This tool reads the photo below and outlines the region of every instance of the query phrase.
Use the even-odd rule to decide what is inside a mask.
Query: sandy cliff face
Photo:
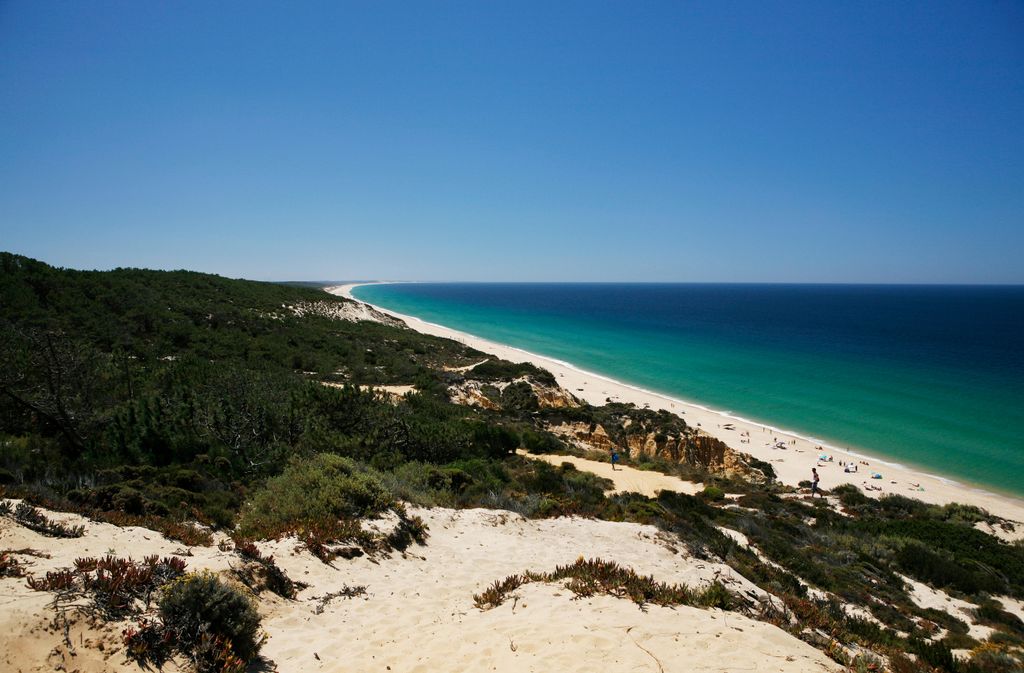
[[[296,316],[315,316],[324,317],[336,320],[359,321],[372,321],[396,327],[406,327],[405,323],[399,319],[381,312],[365,303],[350,300],[343,303],[336,301],[303,302],[295,305],[282,304],[282,309]],[[325,288],[329,293],[333,288]]]
[[[679,426],[684,430],[674,433],[656,432],[644,423],[624,418],[619,428],[606,428],[601,423],[569,422],[549,426],[545,428],[567,442],[582,449],[609,452],[614,449],[634,460],[649,457],[695,466],[712,472],[738,476],[757,481],[761,476],[760,472],[749,467],[749,457],[732,449],[720,440],[686,426],[679,420]],[[541,409],[579,408],[583,406],[579,399],[561,387],[541,384],[526,377],[509,382],[484,382],[473,380],[466,380],[448,387],[449,398],[455,403],[495,410],[501,410],[501,393],[513,383],[524,382],[529,385]]]
[[[631,459],[636,460],[646,456],[696,466],[712,472],[741,475],[749,478],[758,476],[748,467],[746,458],[716,438],[701,434],[678,436],[660,436],[653,432],[627,432],[624,442],[616,442],[601,424],[592,425],[585,423],[564,423],[547,428],[554,434],[583,449],[606,452],[615,449],[623,453]]]
[[[469,406],[474,406],[486,409],[491,409],[495,410],[500,409],[500,404],[495,400],[490,399],[483,390],[484,384],[478,381],[463,381],[465,382],[450,386],[447,391],[450,399],[453,403]]]
[[[541,384],[530,382],[534,392],[537,397],[540,408],[577,408],[583,405],[575,396],[559,386],[548,386]]]
[[[747,468],[739,453],[730,448],[722,441],[710,436],[696,433],[679,437],[660,437],[652,431],[645,434],[634,434],[627,436],[628,455],[632,458],[648,456],[699,466],[714,471],[736,472],[746,474]]]

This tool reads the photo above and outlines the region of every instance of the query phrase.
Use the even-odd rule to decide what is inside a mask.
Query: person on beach
[[[823,497],[818,489],[819,480],[819,476],[817,472],[816,468],[812,468],[812,476],[811,493],[812,499],[815,494],[819,494],[819,497]]]
[[[614,472],[617,468],[616,466],[619,460],[619,455],[615,449],[611,449],[611,459],[612,469]]]

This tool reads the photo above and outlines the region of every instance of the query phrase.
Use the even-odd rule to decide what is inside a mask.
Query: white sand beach
[[[605,404],[608,400],[667,410],[681,415],[689,425],[698,427],[735,449],[771,463],[781,482],[792,485],[811,479],[811,468],[817,468],[824,490],[847,483],[859,486],[869,495],[899,494],[938,504],[958,502],[976,505],[1013,522],[1024,522],[1024,501],[1005,495],[993,493],[956,482],[955,478],[932,475],[840,447],[818,444],[795,433],[739,418],[695,404],[648,391],[570,366],[566,363],[478,337],[373,305],[376,310],[403,320],[411,328],[421,332],[459,341],[480,351],[514,362],[529,362],[553,372],[561,386],[579,398],[595,405]],[[352,296],[351,289],[362,283],[327,288],[331,293],[359,301]],[[1013,533],[1000,530],[989,531],[1008,539],[1024,538],[1024,525],[1018,525]],[[846,473],[839,462],[856,464],[857,473]],[[833,457],[831,461],[818,460],[822,454]],[[882,479],[872,479],[872,473],[881,473]]]

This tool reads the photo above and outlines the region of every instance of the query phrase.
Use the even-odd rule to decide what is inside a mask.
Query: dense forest
[[[848,486],[831,494],[842,509],[806,499],[772,480],[770,466],[745,459],[756,480],[745,480],[697,465],[650,459],[642,467],[680,474],[708,484],[702,495],[606,495],[606,481],[566,464],[558,467],[517,454],[518,449],[559,454],[579,450],[550,428],[568,422],[607,429],[609,440],[625,447],[634,428],[701,449],[701,437],[678,416],[620,405],[545,408],[536,391],[558,386],[551,374],[535,367],[496,360],[453,341],[427,336],[397,324],[351,319],[352,302],[311,287],[227,279],[202,273],[121,269],[99,272],[60,269],[11,253],[0,253],[0,487],[4,495],[113,522],[144,524],[191,543],[201,543],[208,528],[233,531],[247,539],[297,532],[313,553],[329,555],[332,542],[401,547],[426,537],[404,505],[501,508],[538,518],[573,514],[657,524],[694,555],[719,559],[780,600],[755,606],[742,596],[714,595],[713,602],[778,624],[848,664],[853,644],[869,656],[883,655],[891,671],[977,671],[1020,670],[1024,624],[993,598],[1004,594],[1024,599],[1024,549],[975,529],[976,522],[1003,523],[980,509],[956,505],[936,507],[898,496],[874,500]],[[906,576],[969,599],[994,634],[984,643],[970,636],[966,622],[947,613],[920,608],[910,599]],[[406,539],[371,540],[352,523],[391,508],[406,522]],[[451,395],[459,389],[478,391],[487,404],[458,404]],[[723,526],[744,533],[749,547],[720,532]],[[842,610],[840,602],[861,606],[869,618]],[[383,386],[414,386],[413,392],[397,396]],[[975,650],[969,659],[951,657],[956,650]],[[724,502],[724,489],[738,497]]]

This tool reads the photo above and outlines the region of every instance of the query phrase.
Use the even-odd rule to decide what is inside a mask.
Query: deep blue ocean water
[[[923,469],[938,474],[1024,496],[1024,287],[685,284],[371,284],[354,289],[355,297],[386,308],[560,360],[621,381]]]

